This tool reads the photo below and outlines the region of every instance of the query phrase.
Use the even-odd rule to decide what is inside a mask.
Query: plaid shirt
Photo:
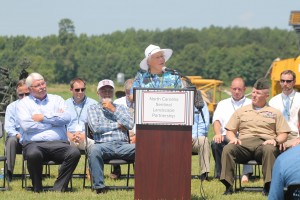
[[[113,104],[116,108],[116,112],[111,112],[105,109],[103,109],[102,105],[98,103],[90,106],[87,111],[88,115],[88,122],[90,127],[94,134],[94,138],[95,142],[105,142],[116,141],[129,142],[127,132],[122,130],[118,127],[118,123],[125,127],[127,130],[131,130],[134,124],[133,119],[131,116],[128,108],[122,105]]]

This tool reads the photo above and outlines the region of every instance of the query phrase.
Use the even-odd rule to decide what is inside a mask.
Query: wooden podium
[[[167,119],[162,115],[164,120],[162,125],[160,119],[144,116],[149,114],[153,116],[153,113],[146,111],[146,106],[148,110],[153,111],[160,108],[153,108],[147,98],[154,99],[164,99],[163,95],[170,96],[177,94],[170,95],[169,91],[164,90],[158,91],[152,91],[148,96],[147,91],[144,96],[144,90],[138,95],[143,105],[137,103],[135,110],[141,110],[143,112],[135,113],[136,129],[136,147],[135,170],[135,199],[191,199],[191,163],[192,141],[193,108],[193,103],[194,93],[189,91],[185,92],[184,103],[179,100],[179,104],[187,108],[182,109],[184,113],[178,112],[172,114],[177,115],[183,114],[189,116],[182,118],[176,118],[174,121],[166,122]],[[173,107],[176,110],[179,106],[175,104]],[[155,102],[155,105],[162,105],[162,103]],[[170,117],[172,112],[167,112]],[[179,96],[182,95],[182,91],[180,91]],[[159,93],[156,97],[156,92]],[[150,121],[151,124],[146,124]],[[173,97],[168,97],[173,99]]]

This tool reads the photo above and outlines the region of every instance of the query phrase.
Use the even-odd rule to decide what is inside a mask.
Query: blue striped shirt
[[[115,112],[111,112],[105,109],[103,109],[102,105],[99,103],[90,106],[87,111],[88,115],[88,122],[90,127],[94,134],[94,138],[95,142],[104,142],[117,141],[128,142],[127,132],[122,130],[118,127],[118,123],[124,126],[127,130],[131,130],[133,128],[134,124],[133,118],[131,116],[128,108],[122,105],[113,104],[116,108]]]

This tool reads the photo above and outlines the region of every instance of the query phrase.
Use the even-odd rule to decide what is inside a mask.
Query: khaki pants
[[[210,170],[210,145],[207,137],[203,136],[200,136],[200,137],[192,139],[192,151],[196,153],[198,153],[199,161],[199,163],[200,175],[206,172],[209,172]]]
[[[226,180],[231,186],[234,183],[235,167],[236,162],[241,163],[245,163],[251,160],[255,160],[260,163],[262,163],[262,171],[264,178],[264,183],[270,182],[271,178],[272,170],[275,160],[279,153],[278,148],[271,145],[265,145],[261,144],[266,140],[256,137],[253,137],[242,140],[242,145],[229,144],[224,147],[222,154],[222,170],[220,180]]]

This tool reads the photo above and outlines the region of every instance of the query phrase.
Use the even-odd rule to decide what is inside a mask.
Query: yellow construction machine
[[[211,79],[204,79],[200,76],[187,76],[190,80],[192,84],[196,87],[196,89],[201,91],[203,99],[207,103],[210,114],[211,117],[217,105],[218,101],[222,100],[221,99],[221,88],[220,88],[223,82],[219,80]]]
[[[280,60],[279,58],[275,59],[275,60],[270,67],[269,73],[267,73],[266,76],[269,74],[271,79],[272,89],[271,94],[272,92],[272,96],[274,96],[280,93],[281,93],[280,80],[280,73],[285,70],[291,70],[295,73],[297,78],[295,86],[296,91],[300,91],[300,56],[297,57]],[[290,15],[290,18],[289,25],[293,26],[294,29],[298,36],[298,41],[299,45],[300,47],[300,43],[299,44],[300,39],[300,11],[292,11]]]

